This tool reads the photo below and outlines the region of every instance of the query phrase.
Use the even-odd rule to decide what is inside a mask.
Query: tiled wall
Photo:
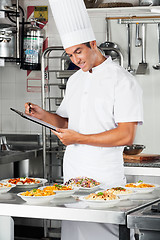
[[[144,122],[143,126],[138,127],[138,129],[135,142],[146,145],[146,153],[160,153],[160,128],[159,124],[160,120],[160,110],[159,106],[160,100],[160,72],[153,69],[152,65],[158,62],[158,40],[157,27],[154,23],[147,25],[147,54],[146,59],[149,66],[149,73],[145,75],[137,76],[136,77],[143,89],[144,95]],[[0,133],[41,133],[41,127],[20,118],[9,110],[10,107],[14,107],[20,110],[24,110],[24,104],[27,100],[41,105],[41,97],[39,92],[31,93],[33,92],[27,92],[27,72],[21,69],[13,63],[7,63],[5,68],[0,68]],[[111,24],[111,41],[116,42],[121,48],[124,58],[124,67],[127,67],[127,30],[125,25],[119,25],[115,19]],[[96,36],[98,45],[106,40],[106,30],[105,15],[95,14],[90,13],[91,22]],[[49,46],[56,45],[60,45],[60,39],[49,7],[49,22],[46,30],[46,34],[49,39]],[[131,48],[132,64],[133,68],[137,70],[138,64],[141,60],[141,48],[135,48],[135,25],[132,25],[132,44]],[[43,5],[48,5],[48,0],[30,0],[26,1],[20,0],[20,5],[26,10],[26,6]]]

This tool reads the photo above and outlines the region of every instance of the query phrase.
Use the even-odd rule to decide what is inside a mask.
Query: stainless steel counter
[[[154,191],[153,194],[142,194],[131,200],[126,200],[120,201],[117,206],[111,208],[105,209],[90,209],[83,201],[77,200],[77,196],[83,195],[75,193],[73,197],[59,199],[55,199],[50,203],[46,204],[42,204],[30,205],[25,202],[20,198],[13,191],[6,194],[0,194],[0,215],[6,216],[28,218],[52,219],[57,220],[63,220],[84,221],[91,222],[108,223],[119,224],[120,228],[120,239],[125,240],[129,239],[129,231],[126,226],[127,222],[126,223],[127,215],[141,208],[149,205],[160,200],[158,197],[159,193]]]

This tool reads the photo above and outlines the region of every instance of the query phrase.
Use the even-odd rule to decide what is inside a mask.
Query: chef
[[[104,57],[97,47],[95,37],[91,25],[83,0],[49,0],[53,16],[62,41],[63,47],[73,63],[81,69],[70,77],[67,83],[65,96],[55,115],[46,111],[34,104],[30,104],[31,110],[29,114],[29,106],[27,102],[25,106],[26,113],[50,123],[57,127],[57,132],[52,132],[67,146],[64,156],[63,166],[64,176],[64,182],[72,178],[83,176],[90,177],[104,184],[104,188],[123,185],[125,184],[125,180],[123,162],[123,151],[124,145],[132,144],[134,139],[137,125],[143,122],[142,99],[142,91],[138,84],[133,76],[120,66],[112,61],[110,57]],[[116,240],[119,238],[118,225],[68,221],[62,221],[62,240],[94,240],[101,239]]]

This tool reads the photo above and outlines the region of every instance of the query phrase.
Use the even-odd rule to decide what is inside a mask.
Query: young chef
[[[123,161],[123,146],[133,143],[137,124],[143,121],[142,112],[142,92],[134,77],[121,67],[115,63],[109,58],[103,56],[97,47],[95,38],[83,0],[49,0],[51,8],[62,42],[63,46],[73,63],[77,65],[80,69],[70,77],[67,83],[66,92],[65,96],[60,106],[55,114],[47,112],[36,105],[31,104],[31,113],[29,113],[29,107],[26,103],[26,113],[50,123],[57,127],[57,132],[53,133],[67,146],[64,157],[64,182],[72,178],[83,176],[89,177],[105,184],[106,188],[125,184]],[[89,240],[106,239],[111,240],[118,239],[118,226],[111,224],[104,224],[83,222],[62,221],[62,240]]]

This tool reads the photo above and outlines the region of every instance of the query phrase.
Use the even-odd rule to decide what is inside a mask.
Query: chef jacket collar
[[[106,65],[106,60],[107,62],[107,63],[112,61],[111,57],[110,56],[105,58],[107,59],[105,60],[100,64],[97,66],[92,68],[92,72],[88,71],[89,74],[91,74],[95,73],[100,70],[101,70],[101,68],[105,63]]]

